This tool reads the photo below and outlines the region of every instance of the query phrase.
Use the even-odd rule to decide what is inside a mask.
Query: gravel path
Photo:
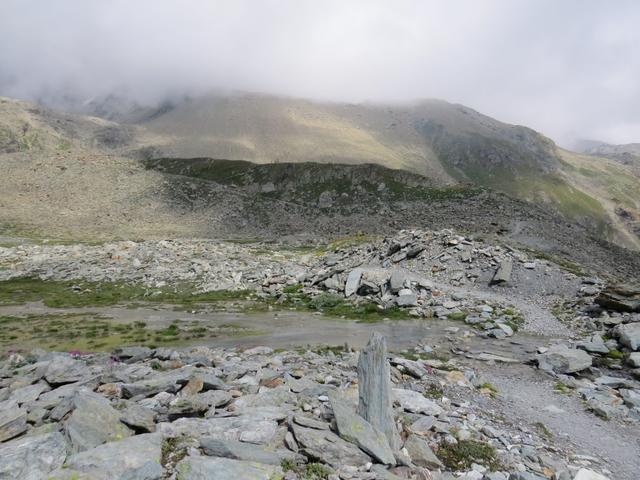
[[[552,433],[556,444],[570,447],[578,454],[598,458],[601,466],[611,471],[610,477],[615,480],[638,480],[640,473],[640,437],[636,426],[627,425],[614,421],[604,421],[587,411],[576,394],[564,394],[554,392],[554,380],[542,372],[523,365],[501,365],[497,368],[487,365],[474,367],[488,377],[499,393],[499,399],[504,404],[503,413],[511,422],[533,424],[539,422],[545,425]]]

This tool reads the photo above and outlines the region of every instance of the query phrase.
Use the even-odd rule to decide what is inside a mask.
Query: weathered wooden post
[[[366,420],[379,431],[385,434],[392,450],[397,451],[400,445],[400,441],[393,417],[390,372],[390,368],[387,358],[387,348],[385,339],[379,332],[373,332],[366,347],[360,353],[358,364],[359,397],[358,414]]]

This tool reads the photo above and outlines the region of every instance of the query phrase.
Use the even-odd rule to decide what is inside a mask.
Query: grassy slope
[[[504,124],[465,107],[434,100],[412,105],[389,106],[332,104],[257,95],[214,97],[184,103],[165,111],[131,131],[105,120],[60,114],[12,100],[0,99],[0,227],[17,226],[26,219],[56,216],[56,230],[74,234],[82,229],[117,232],[117,236],[188,235],[193,230],[188,224],[202,221],[168,210],[155,193],[163,181],[162,176],[145,170],[119,154],[153,145],[170,156],[185,158],[198,156],[245,159],[263,163],[308,162],[382,165],[428,176],[436,187],[468,181],[544,205],[573,219],[595,226],[603,236],[626,246],[640,247],[633,221],[623,220],[615,213],[619,206],[637,218],[640,196],[637,179],[627,167],[615,161],[574,154],[558,149],[550,140],[525,127]],[[319,175],[317,194],[332,182],[339,191],[343,182],[329,178],[316,166],[312,175]],[[251,177],[287,175],[277,167],[267,173],[255,168]],[[383,179],[390,187],[402,193],[403,187]]]

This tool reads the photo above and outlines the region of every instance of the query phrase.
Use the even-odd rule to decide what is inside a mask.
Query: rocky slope
[[[140,154],[179,158],[202,157],[245,160],[261,163],[308,162],[356,164],[370,163],[417,173],[430,178],[441,186],[455,182],[469,182],[508,193],[513,196],[540,204],[578,222],[588,225],[619,244],[636,248],[640,247],[636,230],[626,219],[637,223],[639,216],[638,192],[640,181],[630,166],[604,160],[605,155],[578,156],[559,148],[548,138],[523,126],[505,124],[466,107],[436,100],[397,105],[323,103],[264,95],[239,94],[235,95],[212,95],[195,99],[182,99],[166,103],[157,108],[126,107],[127,101],[88,104],[88,111],[144,127],[147,147],[140,150]]]
[[[637,469],[637,423],[640,419],[640,336],[640,293],[635,289],[607,286],[607,277],[588,276],[577,265],[537,258],[529,252],[444,231],[402,231],[383,239],[304,249],[265,244],[241,244],[200,241],[123,242],[101,245],[26,245],[0,249],[0,320],[8,327],[0,340],[7,352],[0,367],[0,475],[22,478],[205,478],[213,472],[226,478],[354,479],[434,478],[499,479],[633,479]],[[415,328],[406,322],[419,322],[424,333],[388,355],[393,393],[393,421],[400,444],[386,444],[366,420],[355,415],[359,385],[358,352],[349,347],[303,347],[305,340],[278,350],[257,346],[251,336],[226,338],[221,329],[202,346],[168,347],[173,344],[199,345],[216,311],[234,309],[249,317],[264,312],[308,312],[364,322],[359,329],[393,331]],[[122,336],[119,348],[111,352],[100,329],[139,309],[149,313],[133,335]],[[52,348],[66,329],[83,351],[49,353],[36,347]],[[21,325],[54,314],[56,324],[23,337]],[[100,326],[85,329],[74,320],[88,308],[100,313]],[[332,343],[362,345],[358,337],[337,333]],[[163,310],[182,318],[168,326],[158,319]],[[244,343],[248,348],[214,346],[225,342]],[[607,442],[594,446],[594,432]]]

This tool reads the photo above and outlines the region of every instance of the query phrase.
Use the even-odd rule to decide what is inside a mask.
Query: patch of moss
[[[554,391],[559,392],[557,393],[567,394],[571,393],[573,390],[572,388],[568,386],[561,382],[556,382],[554,385]]]
[[[285,473],[292,472],[296,474],[300,480],[327,480],[332,472],[328,467],[318,463],[311,463],[299,466],[293,461],[289,459],[284,459],[281,464],[281,468]]]
[[[496,387],[492,384],[488,382],[486,382],[477,387],[481,390],[484,390],[489,392],[490,397],[495,397],[498,393],[498,391]]]
[[[607,353],[607,357],[614,360],[621,360],[625,357],[624,353],[616,349],[612,349]]]
[[[449,313],[447,316],[448,319],[454,321],[464,321],[468,315],[468,312],[459,312]]]
[[[448,470],[470,470],[473,463],[477,463],[486,466],[491,471],[501,470],[501,465],[497,457],[496,451],[494,447],[484,442],[473,440],[460,440],[458,443],[453,445],[444,443],[440,445],[435,453]]]
[[[151,302],[186,305],[193,305],[201,303],[251,299],[255,292],[244,290],[233,291],[229,290],[214,291],[199,293],[193,293],[192,285],[183,285],[170,289],[157,289],[149,288],[139,284],[131,284],[120,282],[106,282],[100,283],[81,281],[77,282],[65,281],[47,281],[35,278],[18,278],[0,282],[0,305],[13,305],[41,301],[48,307],[55,308],[98,306],[108,306],[122,303],[141,302]]]
[[[542,437],[549,441],[553,439],[553,435],[551,431],[546,427],[546,425],[541,422],[535,422],[534,426]]]

